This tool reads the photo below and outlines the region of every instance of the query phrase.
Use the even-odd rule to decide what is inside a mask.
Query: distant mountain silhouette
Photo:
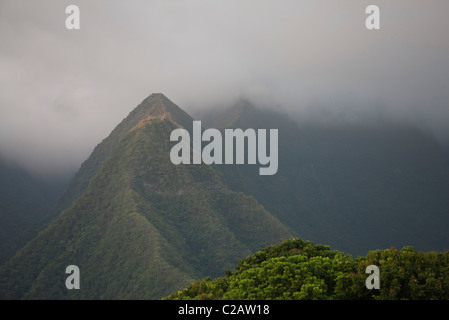
[[[276,175],[260,177],[256,166],[219,166],[228,187],[251,195],[282,222],[290,227],[299,238],[330,245],[332,248],[356,255],[364,255],[370,250],[411,245],[420,250],[449,250],[449,198],[447,194],[449,187],[449,166],[443,150],[434,137],[410,126],[384,121],[369,124],[337,125],[326,125],[297,120],[279,112],[258,108],[247,101],[242,100],[232,107],[225,110],[214,110],[202,115],[204,127],[225,128],[279,128],[279,169]]]

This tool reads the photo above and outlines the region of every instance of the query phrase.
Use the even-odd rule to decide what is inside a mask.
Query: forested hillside
[[[87,189],[54,221],[0,269],[0,297],[4,299],[155,299],[160,298],[196,279],[209,275],[216,276],[236,263],[241,258],[265,246],[291,237],[289,230],[263,208],[254,198],[231,190],[224,185],[218,172],[211,166],[172,165],[169,155],[173,143],[169,139],[170,133],[180,125],[174,121],[177,115],[166,106],[171,106],[169,100],[162,95],[153,95],[137,109],[148,111],[112,145],[109,154],[98,166],[98,170],[89,181]],[[68,290],[65,286],[65,268],[70,265],[78,265],[82,276],[82,290]]]
[[[268,300],[272,299],[301,300],[317,299],[322,300],[336,299],[367,300],[367,299],[384,300],[411,299],[416,300],[449,299],[449,252],[419,252],[410,247],[404,247],[400,250],[395,248],[371,251],[366,256],[356,258],[338,251],[330,250],[329,246],[319,245],[299,239],[292,239],[277,245],[268,247],[240,261],[234,271],[228,272],[226,276],[214,279],[209,277],[192,283],[186,288],[171,295],[165,299],[178,299],[201,300],[217,299]],[[368,265],[376,265],[380,271],[380,290],[366,288],[366,279],[370,274],[364,273]]]
[[[219,166],[225,181],[230,188],[251,195],[282,222],[290,227],[297,237],[331,245],[334,248],[355,255],[362,255],[371,250],[412,245],[422,251],[449,249],[449,198],[446,193],[449,188],[449,164],[442,148],[433,136],[413,126],[384,120],[346,124],[332,123],[328,124],[316,123],[275,111],[263,109],[243,100],[231,108],[224,110],[212,111],[201,116],[205,127],[223,128],[271,128],[279,130],[279,170],[274,176],[263,176],[258,175],[258,166],[251,165],[229,166]]]
[[[274,176],[260,176],[256,165],[173,165],[169,152],[176,142],[170,141],[171,132],[180,126],[190,130],[193,119],[162,94],[153,94],[143,101],[99,144],[81,167],[49,218],[51,223],[0,267],[0,299],[160,299],[198,279],[218,276],[247,256],[228,277],[196,282],[174,297],[252,299],[272,298],[299,299],[439,298],[447,296],[447,253],[424,253],[420,251],[442,251],[448,247],[449,167],[439,146],[431,136],[414,128],[382,123],[370,126],[303,126],[276,112],[263,110],[243,102],[230,109],[203,118],[205,127],[279,129],[279,170]],[[368,291],[364,286],[364,268],[369,264],[379,265],[382,276],[381,291]],[[65,268],[69,265],[76,265],[81,269],[83,290],[67,290]],[[265,246],[277,244],[294,236],[312,241],[292,240],[251,255]],[[413,245],[417,250],[387,248]],[[327,243],[337,251],[313,243]],[[371,253],[354,261],[351,256],[362,256]]]

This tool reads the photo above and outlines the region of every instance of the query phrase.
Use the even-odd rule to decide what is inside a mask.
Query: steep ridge
[[[253,198],[241,193],[237,193],[226,187],[215,167],[203,165],[174,165],[170,162],[169,153],[174,143],[169,141],[171,131],[178,127],[191,125],[191,118],[161,94],[150,96],[129,115],[96,149],[84,164],[62,203],[68,203],[78,192],[82,193],[61,215],[0,269],[0,299],[153,299],[160,298],[184,286],[194,279],[222,274],[224,270],[231,268],[238,260],[263,247],[291,237],[289,230],[272,216]],[[65,270],[68,265],[78,265],[81,276],[81,290],[67,290],[65,286]]]
[[[87,188],[89,181],[96,173],[100,167],[101,163],[108,157],[114,147],[124,135],[141,121],[149,117],[157,117],[166,113],[171,115],[173,121],[186,128],[192,127],[192,118],[161,93],[154,93],[145,99],[125,117],[104,140],[96,146],[89,158],[84,162],[70,183],[68,188],[59,200],[54,211],[57,214],[71,205]]]

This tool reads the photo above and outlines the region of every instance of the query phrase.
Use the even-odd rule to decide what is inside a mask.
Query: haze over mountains
[[[227,268],[231,268],[239,259],[265,246],[291,237],[290,231],[249,196],[232,191],[224,185],[218,172],[211,166],[174,166],[169,159],[171,144],[168,138],[172,130],[183,124],[191,123],[192,119],[162,95],[155,94],[144,100],[96,149],[82,167],[66,193],[61,199],[61,207],[69,207],[53,223],[26,246],[0,271],[0,278],[2,283],[1,294],[2,298],[89,298],[93,299],[132,298],[159,298],[185,285],[193,279],[210,275],[219,275]],[[65,274],[59,271],[71,264],[78,265],[83,273],[83,290],[69,291],[65,288],[64,281]],[[70,206],[64,199],[76,199]]]
[[[253,196],[269,211],[294,230],[297,236],[320,243],[330,244],[333,248],[355,255],[363,255],[369,250],[394,246],[412,245],[421,250],[443,250],[448,248],[449,235],[446,231],[449,226],[449,199],[446,194],[449,183],[449,166],[443,148],[433,136],[414,126],[388,120],[331,124],[308,122],[268,110],[257,109],[252,103],[243,100],[224,112],[203,114],[204,123],[217,128],[279,128],[279,172],[272,177],[258,177],[256,168],[249,166],[224,166],[220,167],[228,184],[233,188]]]
[[[223,128],[279,128],[279,170],[275,176],[260,176],[255,165],[172,165],[169,155],[173,143],[169,139],[172,130],[181,126],[190,130],[193,118],[162,94],[152,94],[131,112],[94,150],[89,158],[85,161],[52,211],[58,213],[49,225],[0,268],[0,297],[4,299],[75,299],[160,298],[179,289],[195,279],[220,275],[242,258],[268,245],[296,236],[356,255],[363,255],[368,250],[393,246],[411,245],[421,250],[441,250],[449,248],[449,200],[446,195],[449,184],[449,166],[439,145],[433,137],[415,128],[390,122],[373,123],[369,126],[354,125],[350,126],[304,125],[274,111],[261,109],[244,100],[229,108],[201,115],[205,127]],[[82,290],[66,290],[64,268],[72,264],[79,265],[82,277]]]
[[[9,259],[22,247],[30,240],[36,236],[39,231],[55,217],[53,207],[65,188],[69,178],[65,176],[58,179],[48,179],[30,174],[24,169],[7,162],[0,158],[0,265]]]
[[[438,134],[439,138],[449,141],[449,43],[447,38],[449,2],[445,0],[379,0],[374,3],[381,8],[381,29],[370,33],[365,26],[367,2],[350,0],[283,1],[282,6],[278,2],[258,0],[214,2],[171,2],[104,0],[77,0],[81,13],[82,29],[71,32],[65,28],[65,10],[71,1],[38,0],[1,0],[0,5],[0,64],[2,68],[0,94],[0,153],[36,172],[52,174],[64,170],[76,171],[98,142],[109,134],[129,111],[130,106],[134,106],[151,92],[162,92],[191,114],[197,110],[230,106],[240,96],[247,97],[258,106],[282,107],[301,118],[329,122],[342,118],[351,120],[378,114],[387,119],[395,119],[407,123],[413,122]]]

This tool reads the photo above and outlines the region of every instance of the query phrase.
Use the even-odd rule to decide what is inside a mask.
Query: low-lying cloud
[[[136,105],[152,92],[161,92],[187,111],[226,106],[243,96],[265,106],[276,106],[309,119],[332,118],[364,119],[375,115],[418,124],[432,131],[444,142],[449,135],[446,128],[449,121],[449,40],[447,36],[449,4],[446,0],[357,1],[353,0],[327,1],[151,1],[135,0],[129,1],[1,0],[0,8],[0,154],[34,171],[48,174],[75,170],[94,148]],[[370,31],[365,28],[365,8],[371,3],[381,8],[381,30]],[[65,29],[65,8],[72,3],[78,5],[81,12],[81,30]]]

